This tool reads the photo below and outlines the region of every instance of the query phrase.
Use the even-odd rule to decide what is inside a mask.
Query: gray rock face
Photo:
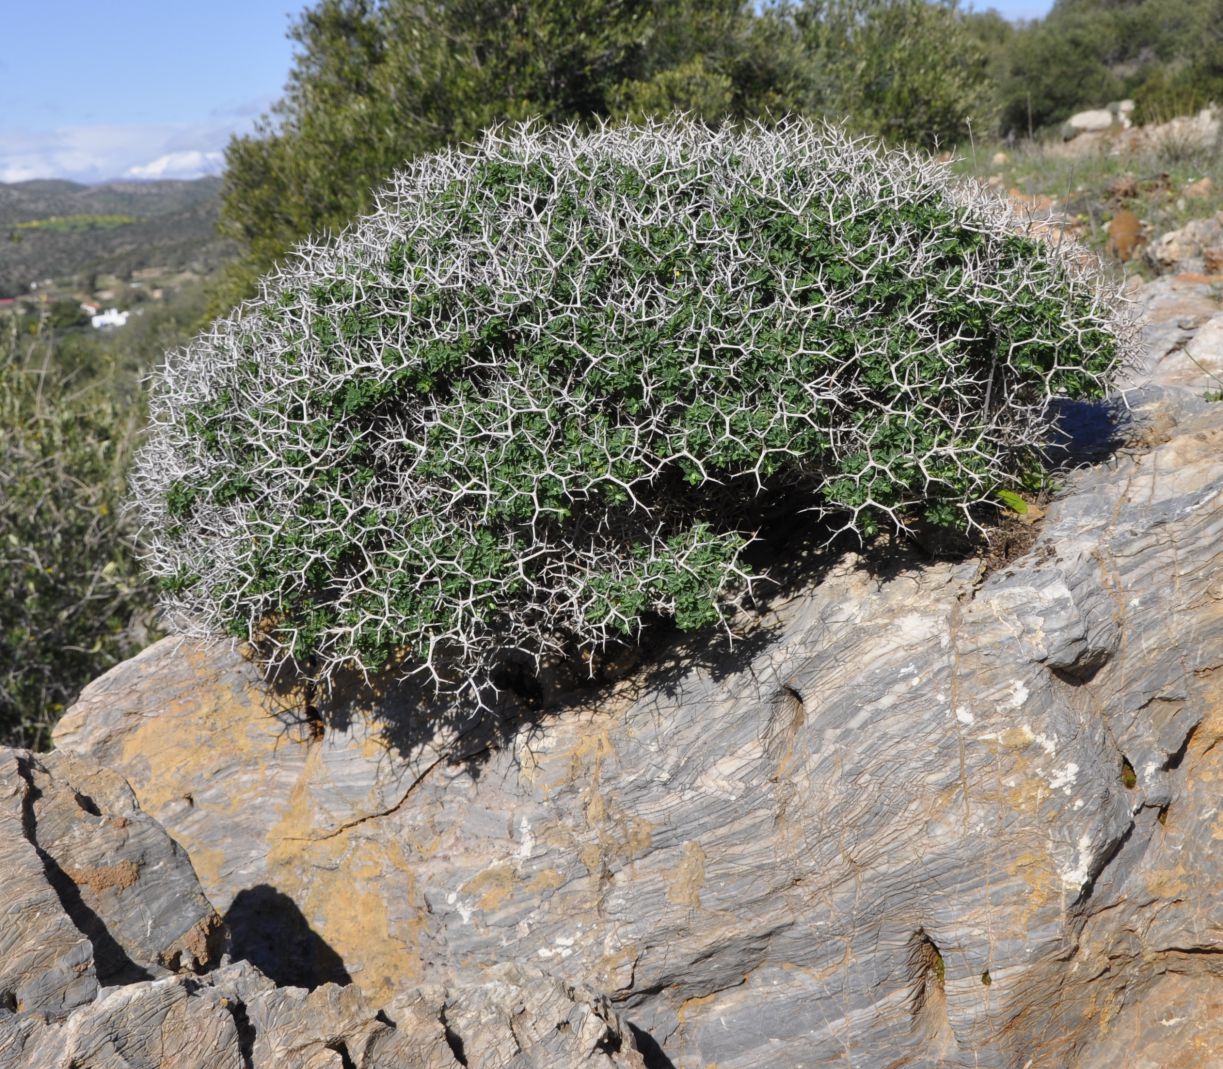
[[[1202,390],[1211,388],[1210,373],[1220,361],[1220,348],[1217,334],[1210,332],[1200,339],[1197,334],[1205,324],[1220,315],[1218,288],[1205,280],[1182,276],[1164,276],[1142,287],[1135,297],[1141,316],[1144,357],[1123,385],[1133,388],[1156,381],[1159,385],[1153,396],[1161,410],[1167,410],[1166,422],[1174,422],[1178,418],[1176,395],[1187,390],[1200,400]],[[1207,367],[1194,363],[1199,355],[1206,359]],[[1192,342],[1194,353],[1186,352]]]
[[[184,1069],[244,1069],[237,1023],[221,994],[178,976],[105,989],[97,1000],[77,1010],[60,1024],[49,1024],[28,1019],[0,1020],[0,1054],[1,1064],[28,1069],[47,1069],[74,1066],[91,1069],[160,1069],[167,1066]]]
[[[605,1000],[529,971],[512,970],[503,979],[452,993],[439,989],[418,989],[398,1007],[403,1015],[395,1022],[373,1008],[355,986],[324,985],[314,990],[278,987],[246,962],[222,967],[197,980],[179,976],[104,989],[96,1000],[56,1023],[25,1015],[0,1014],[0,1064],[15,1069],[166,1069],[440,1069],[557,1069],[645,1069],[643,1059]]]
[[[277,986],[246,962],[221,967],[208,977],[208,983],[239,1011],[254,1069],[311,1069],[351,1064],[362,1069],[521,1069],[570,1066],[586,1069],[642,1069],[644,1062],[605,999],[550,978],[538,970],[507,966],[486,983],[450,991],[440,987],[414,986],[382,1011],[376,1010],[356,986],[323,985],[313,990]]]
[[[59,1017],[94,998],[98,987],[91,942],[75,927],[48,880],[43,860],[29,834],[31,785],[19,763],[19,751],[0,750],[0,869],[4,883],[0,909],[0,1012],[43,1013]]]
[[[504,1037],[469,1042],[469,1065],[587,1064],[571,1053],[515,1062],[559,1036],[579,1036],[590,1057],[619,1058],[608,1004],[585,996],[538,1009],[547,991],[598,990],[637,1028],[647,1064],[685,1069],[817,1066],[1093,1069],[1107,1064],[1206,1065],[1218,1049],[1223,963],[1223,566],[1223,407],[1202,401],[1223,337],[1203,328],[1219,310],[1209,293],[1164,288],[1143,296],[1150,346],[1118,424],[1071,411],[1072,453],[1104,459],[1069,476],[1027,552],[989,572],[981,561],[935,562],[909,556],[812,558],[736,647],[675,647],[629,678],[550,710],[468,723],[402,689],[332,694],[316,720],[304,695],[273,688],[227,644],[190,648],[167,640],[93,684],[56,730],[59,748],[117,769],[190,855],[207,893],[237,930],[250,920],[252,896],[283,896],[270,941],[317,940],[292,968],[317,978],[332,955],[368,1001],[408,1020],[430,983],[470,993],[445,1005],[445,1022],[482,1021],[506,961],[526,962],[554,979],[513,986],[515,1055]],[[308,1019],[325,999],[316,992],[281,1013]],[[272,952],[252,938],[246,957]]]
[[[515,1069],[548,1069],[561,1065],[587,1069],[614,1064],[644,1069],[645,1063],[630,1036],[625,1034],[607,998],[598,996],[536,970],[514,965],[501,965],[490,969],[485,982],[448,994],[442,1012],[451,1044],[466,1066]]]
[[[92,941],[99,982],[108,985],[180,971],[202,972],[218,961],[221,941],[220,919],[202,892],[185,853],[156,822],[141,811],[128,784],[117,774],[59,752],[25,759],[24,766],[31,790],[31,829],[52,882],[77,926]]]
[[[220,920],[202,893],[185,854],[152,819],[142,813],[122,777],[60,752],[37,757],[24,751],[4,750],[0,752],[0,871],[3,875],[6,922],[0,935],[0,1006],[14,1012],[61,1016],[94,998],[101,984],[165,975],[180,968],[205,969],[219,956]]]
[[[0,934],[0,1065],[7,1069],[455,1069],[462,1065],[506,1069],[568,1065],[602,1069],[644,1069],[633,1038],[604,998],[536,971],[512,968],[478,986],[454,989],[415,987],[390,1006],[394,1020],[370,1004],[357,987],[326,983],[313,990],[278,985],[245,960],[216,967],[220,921],[202,894],[183,853],[138,806],[121,777],[64,753],[42,755],[0,750],[0,899],[7,904]]]

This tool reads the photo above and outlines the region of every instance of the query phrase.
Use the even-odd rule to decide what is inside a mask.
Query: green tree
[[[1110,68],[1110,62],[1118,55],[1119,33],[1115,20],[1092,13],[1071,11],[1032,26],[1017,35],[1012,52],[1010,70],[1002,80],[1000,126],[1004,131],[1033,132],[1062,121],[1084,106],[1100,107],[1123,94],[1123,82]]]
[[[299,51],[285,95],[252,134],[233,140],[228,149],[222,216],[224,230],[241,241],[247,254],[229,273],[213,307],[217,313],[254,291],[257,278],[300,240],[339,228],[373,205],[373,188],[407,161],[450,144],[472,141],[493,124],[532,118],[587,127],[602,117],[638,121],[679,111],[709,121],[775,118],[799,112],[849,118],[856,129],[921,145],[954,143],[967,135],[967,117],[985,114],[987,55],[953,0],[811,0],[756,3],[728,0],[320,0],[291,31]]]
[[[214,300],[215,313],[253,292],[258,276],[308,235],[335,230],[372,206],[373,188],[408,160],[450,144],[470,141],[495,123],[535,118],[548,122],[586,125],[602,117],[638,119],[681,111],[712,121],[786,114],[801,108],[801,41],[781,4],[758,11],[745,0],[580,0],[320,0],[290,31],[299,49],[285,95],[249,135],[233,139],[228,148],[222,212],[222,230],[242,243],[247,255],[229,270]]]
[[[982,11],[969,11],[963,17],[963,28],[974,40],[984,56],[988,102],[982,113],[981,132],[987,137],[995,133],[1005,135],[1007,131],[998,129],[1001,121],[1002,96],[1001,87],[1011,70],[1011,59],[1016,37],[1022,31],[1020,27],[1005,18],[994,9]]]
[[[638,121],[683,112],[694,118],[714,122],[724,119],[761,119],[793,113],[802,106],[798,91],[805,63],[799,39],[782,5],[768,4],[760,8],[734,0],[705,3],[683,0],[656,6],[651,33],[639,76],[613,89],[613,117]]]
[[[56,331],[89,326],[89,316],[78,302],[69,298],[55,300],[47,311],[47,321],[49,326]]]
[[[967,26],[955,0],[804,0],[793,9],[793,19],[801,38],[808,64],[806,111],[844,118],[851,126],[881,136],[887,140],[930,147],[955,144],[967,137],[969,123],[980,120],[989,112],[988,54]]]
[[[636,73],[649,35],[653,6],[646,0],[460,0],[454,3],[437,0],[325,0],[305,14],[290,34],[300,47],[285,95],[250,136],[235,138],[228,147],[222,218],[225,232],[239,239],[250,253],[230,276],[225,297],[248,291],[253,279],[306,235],[340,227],[371,205],[373,188],[409,159],[451,143],[468,140],[495,122],[536,117],[552,122],[580,121],[609,113],[613,88]]]
[[[1059,0],[1045,19],[1022,27],[1015,32],[1007,56],[996,75],[1001,131],[1025,132],[1052,126],[1085,107],[1100,107],[1113,100],[1132,95],[1138,103],[1136,118],[1142,122],[1188,112],[1223,93],[1223,0]]]
[[[222,307],[249,293],[255,278],[294,244],[313,232],[339,227],[368,205],[369,193],[404,148],[390,125],[391,102],[385,100],[374,80],[387,56],[382,16],[369,0],[325,0],[306,12],[289,34],[299,47],[284,97],[260,120],[253,133],[232,139],[227,149],[221,215],[221,232],[239,240],[247,252],[243,260],[225,270],[217,301]]]
[[[637,123],[647,117],[678,112],[709,122],[717,122],[733,114],[734,85],[730,76],[708,66],[704,56],[699,54],[677,66],[658,71],[651,79],[628,81],[619,86],[613,96],[615,114]]]
[[[1169,0],[1161,16],[1143,9],[1159,27],[1147,30],[1159,61],[1141,66],[1130,80],[1129,91],[1136,101],[1135,120],[1141,122],[1164,121],[1171,117],[1193,113],[1210,103],[1223,104],[1223,0]]]

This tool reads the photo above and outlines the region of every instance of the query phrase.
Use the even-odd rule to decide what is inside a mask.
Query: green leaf
[[[1003,489],[996,489],[994,492],[997,499],[1004,505],[1013,512],[1020,515],[1025,514],[1028,510],[1028,505],[1024,498],[1015,492]]]

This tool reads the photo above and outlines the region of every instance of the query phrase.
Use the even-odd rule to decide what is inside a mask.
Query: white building
[[[91,324],[93,328],[98,329],[110,327],[117,327],[125,325],[131,313],[127,311],[119,311],[113,307],[91,317]]]

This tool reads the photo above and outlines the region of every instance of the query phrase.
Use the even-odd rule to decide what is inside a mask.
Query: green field
[[[135,217],[129,215],[111,214],[107,215],[95,214],[74,214],[20,222],[15,224],[15,230],[36,230],[58,232],[72,232],[99,229],[111,229],[136,222]]]

